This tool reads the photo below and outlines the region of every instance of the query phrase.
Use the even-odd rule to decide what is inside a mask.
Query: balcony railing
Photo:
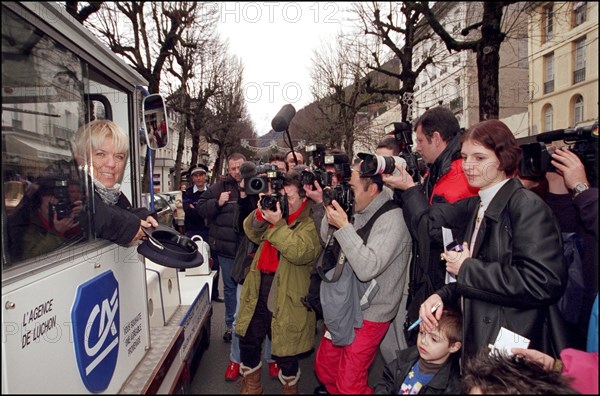
[[[582,69],[576,70],[573,73],[573,84],[575,84],[585,80],[585,68],[580,68]]]
[[[550,93],[554,91],[554,80],[549,80],[551,81],[544,82],[544,94]]]

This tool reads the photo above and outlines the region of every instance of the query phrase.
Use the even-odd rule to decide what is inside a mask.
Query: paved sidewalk
[[[189,394],[239,394],[240,389],[238,383],[225,381],[224,376],[229,360],[230,344],[223,342],[222,338],[225,328],[224,319],[224,304],[213,302],[213,313],[211,323],[211,335],[210,344],[202,357],[190,388]],[[313,368],[316,351],[323,333],[322,328],[322,322],[318,322],[317,337],[314,351],[307,357],[300,361],[301,375],[299,383],[299,394],[312,394],[315,387],[319,385]],[[268,374],[268,368],[263,360],[262,375],[262,382],[265,394],[281,394],[282,384],[276,379],[271,379]],[[383,367],[381,358],[378,353],[370,371],[369,382],[371,386],[381,378]],[[222,290],[222,282],[219,289]]]

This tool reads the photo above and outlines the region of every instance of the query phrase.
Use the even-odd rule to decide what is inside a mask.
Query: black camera
[[[403,159],[406,164],[405,166],[407,171],[412,177],[414,182],[419,182],[421,177],[426,172],[426,165],[424,160],[420,154],[412,152],[412,130],[410,125],[405,122],[394,122],[386,127],[385,130],[387,134],[393,133],[394,137],[400,148],[399,157]]]
[[[302,184],[306,184],[313,185],[315,179],[323,189],[323,204],[330,205],[333,200],[336,200],[349,216],[351,216],[354,202],[354,195],[349,185],[349,181],[351,176],[351,170],[348,156],[344,153],[338,153],[326,154],[325,146],[321,144],[309,144],[304,148],[309,158],[310,170],[303,171],[301,176]],[[333,187],[333,179],[336,176],[338,180],[338,184]]]
[[[269,191],[269,186],[270,184],[273,191],[279,191],[283,186],[285,176],[283,172],[279,171],[277,165],[273,164],[264,164],[256,167],[256,175],[245,182],[245,190],[248,195],[257,195],[260,193],[265,193]]]
[[[598,120],[593,125],[562,129],[542,133],[535,136],[536,142],[521,144],[522,154],[522,159],[520,164],[519,175],[524,178],[528,178],[532,179],[545,177],[545,173],[555,171],[554,167],[551,163],[554,146],[546,145],[553,142],[561,140],[568,145],[571,145],[570,150],[578,156],[585,168],[587,177],[590,182],[595,185],[598,173]]]
[[[324,161],[325,153],[326,149],[323,144],[308,144],[305,148],[308,158],[308,163],[311,168],[322,168]]]
[[[354,201],[354,195],[352,190],[347,183],[344,182],[334,187],[326,187],[323,191],[323,204],[327,206],[331,204],[333,200],[337,201],[347,214],[351,214]]]
[[[301,184],[307,184],[313,186],[316,180],[322,188],[327,185],[327,182],[331,180],[332,175],[320,169],[316,169],[312,170],[303,170],[301,173]]]
[[[57,202],[49,205],[50,212],[50,216],[53,217],[53,213],[56,213],[58,221],[71,216],[72,208],[69,196],[68,187],[68,181],[60,178],[56,178],[51,181],[51,194],[56,198]]]
[[[263,195],[260,199],[259,202],[262,208],[267,210],[276,211],[277,209],[277,202],[281,203],[280,204],[281,210],[283,218],[287,218],[288,214],[288,210],[287,197],[278,192],[267,195]]]
[[[336,164],[336,174],[340,180],[336,186],[332,186],[330,181],[323,190],[323,204],[327,206],[331,204],[333,200],[337,201],[350,218],[352,214],[354,201],[354,194],[349,184],[351,176],[351,169],[349,163],[343,163],[339,164]],[[328,173],[332,175],[334,173]]]

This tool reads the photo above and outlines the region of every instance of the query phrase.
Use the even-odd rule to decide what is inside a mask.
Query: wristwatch
[[[589,187],[589,185],[587,183],[581,182],[582,183],[578,183],[572,190],[572,193],[573,197],[574,197],[590,188]]]

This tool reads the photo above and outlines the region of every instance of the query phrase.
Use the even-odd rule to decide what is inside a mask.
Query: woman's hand
[[[133,238],[130,242],[130,243],[140,240],[148,239],[146,234],[143,230],[144,227],[141,226]],[[141,220],[142,222],[145,220]]]
[[[141,226],[145,228],[156,227],[159,225],[158,221],[152,216],[148,216],[145,221],[143,220],[141,220]]]
[[[156,219],[152,216],[148,216],[145,220],[141,219],[140,222],[140,227],[137,232],[133,239],[130,241],[133,242],[138,240],[142,240],[147,238],[147,236],[143,229],[151,228],[152,227],[156,227],[159,225]]]
[[[511,352],[516,355],[521,356],[530,361],[539,363],[543,366],[545,370],[550,371],[554,368],[555,359],[548,355],[540,351],[533,349],[516,348],[512,348]]]
[[[451,250],[442,253],[440,257],[442,260],[446,261],[446,270],[456,277],[465,259],[471,257],[471,253],[467,242],[463,242],[462,247],[462,251]]]
[[[434,330],[438,325],[438,320],[441,318],[444,305],[441,297],[437,294],[433,294],[426,300],[420,305],[419,315],[422,320],[420,327],[420,331],[430,332]],[[436,304],[440,304],[437,308],[433,314],[432,309]]]

